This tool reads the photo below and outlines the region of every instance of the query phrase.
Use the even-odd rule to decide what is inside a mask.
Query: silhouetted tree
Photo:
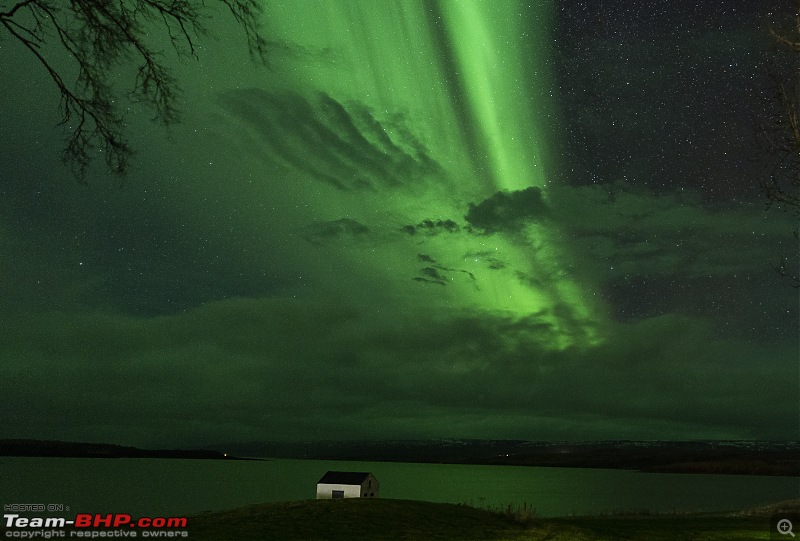
[[[757,127],[757,134],[763,148],[769,157],[771,172],[762,184],[769,206],[775,206],[800,218],[800,4],[800,0],[793,0],[793,8],[787,11],[777,11],[769,13],[769,31],[772,41],[772,47],[767,64],[767,74],[770,84],[766,97],[765,115]],[[783,256],[776,268],[781,274],[790,278],[794,287],[800,287],[800,270],[788,268],[788,258]],[[796,227],[794,237],[800,241],[800,234]]]
[[[0,27],[24,46],[47,72],[60,92],[61,123],[67,127],[67,141],[62,152],[63,161],[72,166],[78,178],[83,178],[97,151],[102,150],[108,170],[121,177],[126,174],[132,150],[124,131],[125,126],[114,84],[116,69],[131,62],[135,69],[129,97],[152,108],[158,121],[168,124],[178,119],[177,99],[181,90],[155,45],[159,37],[167,38],[179,57],[197,57],[196,38],[206,33],[207,9],[204,0],[23,0],[10,3],[0,0]],[[251,55],[264,62],[267,44],[261,32],[262,9],[258,0],[215,0],[229,12],[242,29]],[[53,52],[52,46],[64,52],[72,66],[60,65],[49,58],[46,51]]]

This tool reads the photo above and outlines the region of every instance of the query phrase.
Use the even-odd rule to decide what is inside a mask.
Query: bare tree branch
[[[61,125],[66,126],[67,138],[61,159],[72,167],[77,177],[83,180],[98,151],[103,153],[107,169],[118,177],[125,177],[133,152],[124,131],[125,123],[110,73],[124,63],[132,62],[136,67],[133,84],[128,97],[154,110],[154,119],[167,125],[179,119],[180,86],[162,59],[162,52],[156,49],[147,35],[160,30],[165,33],[178,57],[197,57],[196,39],[207,33],[203,23],[208,17],[204,0],[21,0],[0,13],[0,27],[24,46],[47,72],[60,94]],[[258,0],[217,0],[218,4],[225,6],[242,29],[251,55],[256,60],[266,63],[267,43],[261,32],[262,9]],[[43,51],[46,44],[54,45],[68,54],[73,66],[63,67],[51,61]],[[64,76],[71,68],[78,72],[74,82],[66,80]]]
[[[793,13],[774,13],[769,23],[768,32],[772,39],[773,46],[765,68],[770,83],[766,91],[762,117],[756,124],[756,134],[762,150],[766,154],[771,170],[761,184],[767,199],[767,207],[777,207],[800,218],[800,4],[800,0],[795,0]],[[796,261],[797,255],[790,257],[783,254],[775,268],[779,274],[788,278],[794,287],[800,288],[800,269],[790,269],[789,261]],[[797,227],[794,232],[794,240],[800,240],[800,233]]]

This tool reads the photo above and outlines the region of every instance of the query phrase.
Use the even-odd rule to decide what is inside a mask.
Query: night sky
[[[754,122],[764,114],[766,27],[760,3],[751,0],[632,2],[627,0],[528,2],[290,0],[265,2],[265,34],[270,43],[268,67],[251,62],[238,27],[220,13],[211,22],[211,35],[200,40],[199,60],[173,64],[183,90],[181,123],[163,128],[137,103],[127,106],[127,130],[137,154],[123,185],[98,163],[81,184],[59,160],[65,130],[58,125],[58,93],[34,58],[5,33],[0,37],[0,437],[98,441],[145,446],[184,446],[260,440],[417,438],[501,438],[539,440],[632,439],[798,439],[798,291],[772,269],[784,254],[797,269],[796,216],[766,207],[759,183],[771,169],[755,145]],[[125,99],[125,69],[120,68],[120,99]]]

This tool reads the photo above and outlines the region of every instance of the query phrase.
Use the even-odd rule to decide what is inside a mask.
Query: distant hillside
[[[229,444],[215,446],[227,450],[228,454],[212,449],[188,450],[150,450],[109,444],[15,439],[0,441],[0,456],[80,457],[93,458],[149,458],[236,459],[243,456],[260,457],[341,460],[500,465],[625,469],[650,472],[800,476],[800,442],[710,441],[677,442],[673,441],[539,442],[512,440],[375,441]]]
[[[196,459],[233,459],[223,453],[212,450],[149,450],[110,444],[95,443],[31,440],[19,439],[12,440],[0,440],[0,456],[51,457],[109,458],[173,458]]]
[[[241,456],[346,460],[468,464],[624,469],[654,472],[704,473],[762,475],[800,476],[800,442],[714,441],[613,441],[591,442],[532,442],[516,440],[440,440],[436,441],[368,441],[228,444],[224,447]]]

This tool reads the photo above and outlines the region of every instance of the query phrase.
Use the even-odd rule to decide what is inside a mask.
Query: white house
[[[323,499],[356,498],[374,498],[379,496],[379,491],[380,485],[378,481],[371,473],[365,472],[349,472],[329,471],[317,482],[317,488],[316,499]]]

